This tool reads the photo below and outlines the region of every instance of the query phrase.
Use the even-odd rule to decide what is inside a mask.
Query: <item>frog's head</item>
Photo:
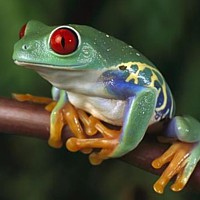
[[[95,69],[108,68],[125,60],[122,58],[125,58],[128,62],[131,54],[132,55],[134,49],[123,42],[116,39],[91,27],[86,26],[82,25],[66,25],[55,27],[56,26],[51,27],[37,21],[31,21],[23,26],[20,32],[20,40],[16,44],[14,50],[13,58],[16,63],[20,64],[39,65],[45,67],[59,68],[66,69]]]
[[[143,56],[138,56],[138,52],[130,46],[123,42],[117,39],[88,26],[80,25],[64,25],[56,27],[54,26],[51,27],[37,21],[31,21],[22,27],[20,34],[20,40],[15,44],[13,58],[16,64],[25,66],[34,69],[55,86],[64,87],[63,81],[67,79],[70,80],[79,80],[79,86],[81,81],[85,79],[85,82],[89,82],[88,78],[93,82],[98,79],[98,78],[103,72],[112,68],[123,62],[127,62],[131,60],[140,61]],[[83,77],[83,71],[86,71],[85,75]],[[66,71],[72,72],[67,75]],[[91,71],[96,72],[90,74]],[[59,81],[60,79],[60,83],[55,83]]]

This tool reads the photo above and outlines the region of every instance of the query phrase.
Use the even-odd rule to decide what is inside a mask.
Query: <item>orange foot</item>
[[[82,125],[79,119],[79,116],[76,108],[70,103],[69,102],[64,104],[65,105],[57,109],[53,109],[56,107],[57,103],[58,102],[51,102],[44,108],[53,114],[51,114],[50,133],[50,137],[48,141],[49,145],[53,147],[58,148],[62,146],[62,135],[61,135],[63,127],[68,124],[69,128],[76,138],[83,139],[85,139],[87,136],[84,131],[82,127]],[[81,152],[87,154],[91,152],[93,150],[90,148],[83,148],[82,147]]]
[[[193,143],[175,142],[165,153],[158,158],[156,159],[152,162],[152,166],[157,169],[161,168],[166,163],[170,162],[170,163],[164,171],[160,177],[154,185],[154,189],[157,193],[161,193],[160,194],[164,192],[165,187],[172,178],[173,176],[177,175],[175,182],[170,188],[174,191],[178,191],[182,190],[188,181],[189,178],[196,165],[196,163],[190,159],[191,155],[191,154],[196,146],[197,145]]]
[[[84,111],[80,110],[77,110],[78,114],[81,121],[83,123],[86,134],[90,136],[95,135],[98,133],[102,134],[100,138],[88,138],[82,139],[73,137],[68,139],[66,143],[66,146],[68,150],[74,152],[87,148],[96,149],[100,149],[100,151],[90,153],[89,159],[91,164],[96,165],[100,164],[103,160],[107,159],[117,145],[120,132],[119,130],[111,130],[102,124],[99,120],[92,116],[88,116]]]
[[[43,104],[47,104],[46,105],[45,109],[50,112],[52,112],[51,114],[50,133],[50,137],[48,141],[49,145],[53,147],[58,148],[62,146],[62,135],[61,135],[63,127],[67,124],[76,138],[86,138],[86,136],[83,130],[79,120],[79,117],[75,108],[69,103],[61,103],[55,110],[54,108],[56,107],[57,103],[50,98],[34,96],[29,94],[13,94],[13,96],[16,100],[21,101],[26,101]],[[82,149],[82,152],[86,153],[90,153],[92,149]]]

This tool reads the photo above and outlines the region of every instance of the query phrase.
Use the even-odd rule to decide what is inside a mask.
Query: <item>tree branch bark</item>
[[[8,134],[12,134],[25,136],[34,137],[45,140],[49,139],[49,128],[50,124],[49,121],[50,113],[45,110],[43,105],[33,103],[25,102],[19,102],[15,100],[6,98],[0,98],[0,129],[1,133]],[[158,133],[162,134],[163,125],[161,124],[159,128],[157,127],[149,131],[149,133],[136,149],[121,158],[120,159],[137,167],[141,168],[154,174],[162,174],[163,168],[159,170],[155,170],[151,165],[151,163],[155,158],[159,156],[167,149],[168,145],[158,143],[155,138]],[[189,185],[196,189],[200,192],[200,164],[198,164],[190,180]],[[70,131],[67,126],[63,130],[63,142],[73,135]]]

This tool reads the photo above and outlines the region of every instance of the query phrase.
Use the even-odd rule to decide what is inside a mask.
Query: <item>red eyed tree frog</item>
[[[37,21],[31,21],[22,27],[20,34],[20,40],[15,44],[13,58],[15,63],[34,70],[53,85],[52,95],[55,102],[43,101],[49,103],[47,109],[51,111],[51,126],[49,144],[54,147],[62,147],[61,131],[64,124],[68,124],[75,136],[67,140],[66,147],[71,151],[76,151],[80,150],[85,153],[90,153],[89,159],[92,164],[100,164],[103,160],[122,156],[137,147],[149,126],[161,120],[168,119],[169,122],[165,132],[165,136],[178,140],[162,155],[153,161],[152,165],[156,168],[160,168],[166,163],[170,163],[156,183],[154,185],[154,190],[159,193],[162,193],[166,185],[173,176],[177,175],[175,182],[171,187],[173,191],[179,191],[185,186],[188,180],[200,158],[200,122],[189,116],[174,116],[175,107],[173,98],[170,90],[163,76],[153,64],[139,52],[129,45],[115,38],[88,26],[71,24],[51,27]],[[120,126],[121,130],[111,130],[101,123],[106,122],[110,124]],[[16,96],[17,99],[25,100],[27,96]],[[100,132],[102,137],[95,137],[97,132]],[[101,151],[91,151],[96,148]],[[87,137],[93,134],[93,137]],[[38,101],[42,101],[42,97]]]

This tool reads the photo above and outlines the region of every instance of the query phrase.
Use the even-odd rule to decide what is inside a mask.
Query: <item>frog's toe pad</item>
[[[72,152],[76,152],[80,150],[80,148],[79,144],[77,140],[77,138],[73,137],[71,138],[69,138],[66,143],[66,146],[68,150]]]
[[[153,187],[156,192],[161,194],[163,193],[166,186],[170,179],[171,178],[163,177],[162,178],[160,177],[154,185]],[[185,186],[188,180],[188,178],[187,180],[184,176],[180,179],[182,180],[178,180],[176,179],[175,183],[171,185],[171,189],[175,192],[181,191]]]
[[[80,150],[82,153],[86,154],[90,154],[92,152],[92,148],[82,148],[80,144],[79,139],[78,139],[74,137],[70,138],[66,141],[66,147],[69,151],[74,152],[76,152]]]
[[[102,163],[103,159],[99,157],[98,153],[94,153],[96,152],[92,153],[91,153],[89,157],[89,160],[92,165],[98,165]]]
[[[176,192],[181,191],[183,189],[187,182],[185,180],[184,182],[184,177],[180,179],[183,179],[180,181],[176,181],[171,187],[172,190]]]
[[[93,165],[98,165],[100,164],[105,160],[109,158],[110,158],[111,152],[112,154],[113,149],[105,148],[106,149],[102,149],[98,152],[94,152],[90,154],[89,159],[90,163]]]

